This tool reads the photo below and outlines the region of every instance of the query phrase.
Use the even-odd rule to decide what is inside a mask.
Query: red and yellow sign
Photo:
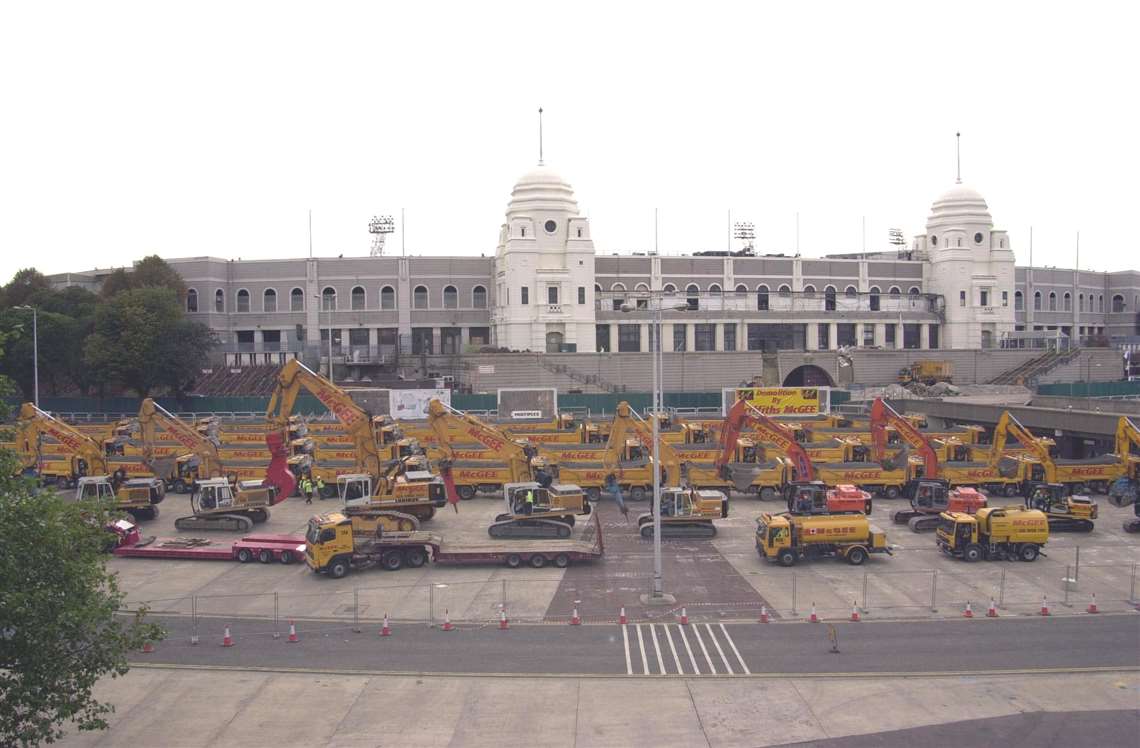
[[[770,388],[739,388],[735,390],[736,400],[745,399],[762,413],[769,416],[799,416],[826,413],[829,409],[829,393],[826,388],[804,387],[772,387]]]

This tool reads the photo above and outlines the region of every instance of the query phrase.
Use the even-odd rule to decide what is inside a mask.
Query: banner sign
[[[400,420],[421,420],[427,418],[429,400],[438,399],[450,406],[451,390],[446,388],[438,388],[436,389],[389,389],[389,415]]]
[[[763,414],[770,416],[807,416],[830,412],[830,388],[822,387],[770,387],[768,388],[735,388],[732,392],[731,403],[726,396],[726,408],[731,406],[736,400],[745,399]]]

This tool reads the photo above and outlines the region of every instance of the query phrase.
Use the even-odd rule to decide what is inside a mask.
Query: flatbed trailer
[[[478,542],[460,545],[450,545],[443,541],[434,551],[433,561],[438,564],[449,565],[503,564],[511,568],[526,566],[541,568],[549,564],[561,569],[575,562],[591,561],[603,555],[604,547],[600,522],[595,512],[579,538],[561,539],[501,540],[488,539],[487,543]]]
[[[249,535],[235,541],[223,541],[187,536],[162,538],[156,537],[142,538],[134,524],[120,519],[110,529],[119,537],[118,544],[111,552],[117,557],[188,560],[208,560],[250,562],[256,559],[264,563],[278,562],[284,564],[304,561],[305,539],[301,536],[266,534]]]

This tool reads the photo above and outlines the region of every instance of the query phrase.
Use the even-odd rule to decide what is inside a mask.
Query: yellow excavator
[[[428,421],[446,457],[440,462],[440,471],[450,499],[454,504],[459,496],[453,475],[456,465],[453,434],[460,433],[483,445],[497,458],[503,474],[495,479],[501,479],[507,511],[498,515],[488,529],[489,536],[497,538],[568,538],[571,534],[576,515],[590,515],[591,507],[580,486],[556,484],[557,465],[538,456],[536,448],[524,441],[519,440],[502,429],[433,399],[429,402]]]
[[[25,468],[35,471],[41,479],[54,479],[57,485],[64,488],[76,486],[78,499],[100,498],[113,500],[116,509],[128,512],[137,519],[152,519],[158,516],[158,505],[165,497],[165,484],[155,477],[127,479],[127,471],[121,459],[116,462],[108,459],[102,443],[57,419],[29,402],[21,406],[17,422],[16,450]],[[64,457],[46,459],[42,453],[42,440],[48,436],[64,447]],[[57,467],[45,468],[46,462],[58,462]]]
[[[270,516],[270,507],[282,502],[290,495],[294,486],[290,481],[280,485],[271,482],[270,475],[280,476],[281,471],[266,468],[267,477],[263,482],[230,480],[219,457],[218,443],[167,411],[148,397],[142,403],[137,416],[144,461],[157,475],[167,474],[172,469],[162,467],[154,452],[161,431],[179,443],[188,453],[174,457],[174,471],[180,480],[189,481],[192,515],[175,519],[175,527],[180,530],[226,530],[249,532],[254,524],[267,521]]]
[[[351,437],[355,454],[355,472],[337,475],[338,492],[345,505],[345,512],[360,526],[383,531],[405,531],[419,529],[419,522],[431,519],[435,512],[435,496],[443,498],[443,487],[437,477],[426,471],[408,469],[404,458],[387,459],[375,442],[370,416],[356,404],[346,392],[306,367],[294,358],[281,367],[267,410],[267,441],[272,437],[287,445],[289,439],[290,417],[298,396],[303,389],[317,398],[340,422]]]
[[[651,465],[651,469],[662,470],[661,493],[661,521],[662,537],[714,537],[717,531],[713,520],[728,516],[728,498],[723,492],[716,490],[700,490],[690,487],[688,481],[688,468],[670,443],[661,438],[658,434],[658,454],[660,465]],[[618,403],[611,426],[609,439],[611,443],[623,444],[628,437],[637,438],[648,456],[653,452],[653,434],[651,425],[635,413],[626,401]],[[643,537],[652,538],[654,531],[653,509],[638,517],[639,532]],[[604,459],[607,469],[620,470],[615,450],[607,450]]]

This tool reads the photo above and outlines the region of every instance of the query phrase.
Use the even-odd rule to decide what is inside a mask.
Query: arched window
[[[381,310],[394,310],[396,307],[396,296],[394,288],[390,286],[384,286],[380,292]]]
[[[881,307],[880,296],[880,287],[874,286],[870,290],[869,300],[870,310],[873,311],[880,311]]]
[[[627,290],[624,284],[620,282],[612,284],[611,289],[612,292],[624,292]]]
[[[602,293],[602,289],[601,285],[596,283],[595,286],[595,293],[597,294]]]
[[[356,286],[351,290],[350,305],[351,310],[362,310],[366,308],[366,293],[364,288],[360,286]]]
[[[849,298],[855,298],[857,295],[857,291],[856,287],[852,286],[848,286],[845,290],[845,295]]]
[[[901,289],[897,286],[891,286],[889,290],[889,296],[896,298],[901,295]]]
[[[813,298],[815,293],[815,289],[814,285],[809,284],[804,286],[803,293],[806,298]]]
[[[782,298],[789,298],[791,293],[791,288],[786,284],[782,284],[778,290],[778,295]]]
[[[190,313],[194,313],[198,311],[198,292],[192,288],[187,290],[186,301],[186,311]]]
[[[648,285],[644,283],[638,283],[635,288],[635,291],[641,293],[648,293],[650,289]]]
[[[669,283],[664,286],[664,294],[670,296],[675,295],[677,289],[675,285],[671,283]]]
[[[325,287],[322,291],[322,311],[335,310],[337,306],[336,290],[331,287]]]
[[[911,296],[917,296],[921,294],[920,288],[916,286],[912,286],[907,293]]]
[[[300,288],[295,288],[291,290],[290,297],[290,311],[295,312],[305,311],[305,299],[303,290]]]
[[[472,291],[472,304],[473,308],[487,308],[487,293],[486,288],[481,285],[476,285]]]
[[[1098,312],[1104,313],[1104,298],[1103,294],[1098,294]]]
[[[413,294],[413,309],[427,309],[429,304],[428,290],[423,284],[415,287]]]
[[[1040,291],[1035,291],[1034,296],[1033,307],[1035,311],[1040,311],[1042,308],[1042,296]]]
[[[225,311],[224,293],[222,289],[217,289],[215,293],[215,312],[221,313]]]
[[[1085,311],[1085,296],[1082,292],[1078,296],[1078,311],[1083,312]]]
[[[695,284],[690,284],[686,287],[687,303],[689,310],[695,310],[699,309],[699,287]]]
[[[268,313],[277,312],[277,295],[274,289],[270,288],[265,290],[263,293],[263,311]]]
[[[761,284],[757,290],[757,309],[760,311],[765,311],[769,310],[769,289],[767,285]]]
[[[1015,311],[1022,311],[1024,308],[1024,297],[1022,291],[1019,290],[1015,292]]]
[[[1071,294],[1067,291],[1063,296],[1063,304],[1062,309],[1067,312],[1072,310],[1072,305]]]
[[[1112,297],[1111,313],[1121,313],[1125,311],[1125,303],[1124,296],[1120,294],[1117,294]]]
[[[449,285],[443,289],[443,300],[445,309],[454,309],[458,308],[458,293],[456,287]]]
[[[829,285],[826,286],[824,291],[825,297],[825,311],[836,311],[836,290],[834,286]]]
[[[1049,311],[1057,311],[1057,296],[1055,292],[1050,292],[1049,297]]]
[[[736,296],[742,296],[746,295],[748,291],[747,287],[743,284],[737,284],[735,291]]]
[[[239,289],[236,296],[236,312],[250,312],[250,295],[248,290],[244,289]]]
[[[714,283],[709,286],[709,293],[712,295],[721,295],[722,289],[719,284]]]

